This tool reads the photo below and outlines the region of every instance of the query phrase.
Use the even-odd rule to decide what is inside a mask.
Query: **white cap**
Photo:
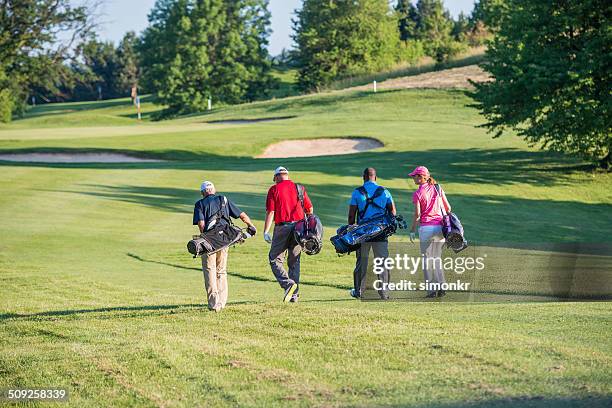
[[[204,181],[201,185],[200,191],[205,191],[208,189],[214,189],[214,185],[212,182],[208,181]]]
[[[287,169],[285,168],[286,167],[280,166],[276,168],[274,172],[274,176],[275,176],[279,174],[287,174],[289,173]]]

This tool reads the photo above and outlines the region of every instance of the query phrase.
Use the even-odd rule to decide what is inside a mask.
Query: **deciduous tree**
[[[505,0],[507,7],[499,20],[499,26],[487,51],[487,59],[483,66],[495,81],[475,85],[477,89],[472,94],[478,107],[487,119],[486,127],[497,136],[507,131],[514,131],[530,143],[547,149],[580,155],[594,161],[599,161],[602,167],[610,167],[610,159],[612,120],[611,77],[612,55],[609,50],[612,39],[611,23],[612,5],[607,0],[587,0],[577,1],[555,0],[546,1],[530,0]]]
[[[0,120],[6,121],[10,119],[12,110],[19,112],[24,109],[27,98],[32,89],[40,85],[40,81],[48,79],[54,72],[48,65],[61,64],[70,57],[70,52],[75,44],[90,33],[94,25],[93,20],[95,5],[75,6],[68,0],[0,0],[0,101]]]
[[[294,39],[299,49],[299,75],[298,82],[300,89],[308,91],[318,90],[336,79],[350,75],[377,71],[389,67],[398,61],[399,53],[399,35],[397,21],[393,15],[386,0],[305,0],[294,21]]]
[[[160,102],[167,105],[172,113],[192,112],[204,109],[208,97],[220,102],[231,103],[252,100],[265,95],[272,80],[269,72],[271,65],[266,51],[270,15],[267,9],[268,0],[158,0],[149,17],[150,25],[145,31],[138,47],[143,71],[144,86],[148,90],[153,91]]]

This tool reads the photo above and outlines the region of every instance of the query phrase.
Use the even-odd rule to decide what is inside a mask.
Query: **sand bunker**
[[[263,153],[256,157],[261,158],[277,158],[300,157],[307,157],[331,155],[338,155],[356,153],[370,150],[382,147],[383,143],[375,139],[369,138],[324,138],[322,139],[296,140],[289,140],[273,144],[267,147]]]
[[[280,117],[259,118],[249,119],[239,119],[217,120],[207,122],[205,123],[214,124],[250,124],[262,122],[268,122],[295,118],[298,116],[282,116]]]
[[[113,153],[25,153],[21,154],[0,154],[0,160],[4,161],[21,162],[57,163],[122,163],[145,162],[160,162],[163,160],[147,159],[139,158],[123,154]]]

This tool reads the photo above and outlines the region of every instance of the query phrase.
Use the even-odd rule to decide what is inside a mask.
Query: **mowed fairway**
[[[0,149],[5,152],[122,152],[166,161],[153,163],[59,164],[0,162],[0,387],[66,387],[71,394],[67,406],[186,406],[460,406],[591,407],[612,405],[612,305],[608,302],[452,303],[452,297],[426,302],[358,302],[349,297],[354,256],[337,257],[327,239],[346,219],[347,201],[365,166],[377,167],[380,182],[392,191],[400,212],[409,216],[414,185],[406,174],[417,165],[426,165],[443,185],[471,240],[499,242],[607,242],[612,226],[612,176],[593,172],[578,160],[530,149],[517,137],[492,138],[474,125],[483,123],[477,112],[465,106],[470,101],[459,91],[409,90],[379,92],[342,92],[256,103],[219,109],[210,114],[165,121],[136,123],[130,100],[44,106],[31,112],[28,118],[0,127]],[[325,247],[317,257],[302,257],[301,301],[297,304],[282,304],[282,292],[268,267],[268,246],[260,235],[229,252],[229,305],[220,315],[207,311],[199,259],[191,259],[184,246],[196,229],[190,223],[200,183],[207,178],[249,214],[262,233],[265,195],[277,165],[287,166],[294,180],[304,183],[326,228]],[[386,147],[354,155],[285,159],[254,159],[267,145],[287,138],[342,137],[377,137]],[[242,125],[206,124],[213,120],[294,116],[296,118]],[[405,230],[391,240],[408,242]],[[145,119],[157,107],[146,104]]]

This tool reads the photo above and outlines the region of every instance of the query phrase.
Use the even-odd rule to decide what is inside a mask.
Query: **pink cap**
[[[427,168],[424,166],[418,166],[408,175],[411,177],[412,177],[416,175],[420,175],[429,176],[429,172]]]

